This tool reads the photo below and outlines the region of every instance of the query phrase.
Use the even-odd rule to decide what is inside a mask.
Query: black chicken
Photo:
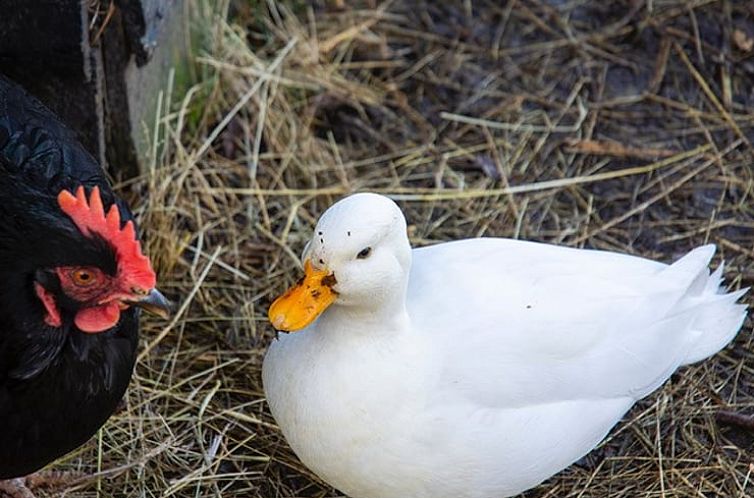
[[[139,307],[167,317],[168,301],[154,288],[156,281],[149,259],[142,254],[131,213],[126,205],[114,195],[100,166],[80,145],[73,134],[49,110],[14,83],[0,76],[0,480],[14,479],[31,473],[86,442],[115,410],[129,382],[136,357]],[[16,489],[19,481],[0,481],[0,489]]]

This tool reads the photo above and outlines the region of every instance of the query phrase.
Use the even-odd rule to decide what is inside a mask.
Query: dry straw
[[[264,318],[269,301],[299,275],[298,256],[320,212],[345,193],[370,189],[398,198],[407,215],[413,244],[420,245],[464,237],[505,236],[626,252],[669,261],[694,246],[715,241],[731,287],[751,286],[754,276],[754,210],[752,200],[754,152],[754,55],[744,42],[754,34],[754,11],[748,3],[729,0],[553,2],[539,0],[291,2],[211,2],[192,4],[196,20],[205,28],[205,48],[197,57],[199,83],[183,96],[168,88],[157,111],[151,167],[143,176],[118,185],[137,211],[164,290],[183,305],[170,324],[146,319],[137,369],[122,408],[92,441],[55,466],[88,474],[66,491],[67,496],[220,497],[339,496],[299,463],[279,433],[265,403],[259,374],[265,347],[275,334]],[[662,390],[639,404],[594,453],[525,496],[532,497],[754,497],[752,478],[754,431],[715,422],[720,409],[754,415],[751,322],[747,323],[733,346],[706,363],[681,370]]]

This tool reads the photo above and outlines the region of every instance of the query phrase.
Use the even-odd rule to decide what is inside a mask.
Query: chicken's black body
[[[110,272],[114,271],[115,255],[106,242],[84,236],[61,210],[55,199],[62,189],[73,191],[80,185],[87,187],[99,186],[105,206],[117,201],[123,221],[132,217],[126,206],[116,200],[100,167],[50,111],[16,85],[0,76],[0,479],[18,477],[33,472],[86,442],[114,411],[125,391],[133,369],[138,332],[138,312],[135,307],[124,311],[115,327],[101,333],[83,333],[73,325],[71,304],[60,294],[63,324],[57,328],[44,323],[45,309],[35,293],[35,282],[46,279],[44,271],[63,265],[95,265]]]

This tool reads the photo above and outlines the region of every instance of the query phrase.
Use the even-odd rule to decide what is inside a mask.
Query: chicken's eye
[[[79,269],[71,272],[71,279],[74,284],[81,287],[87,287],[95,283],[95,278],[93,272],[85,269]]]

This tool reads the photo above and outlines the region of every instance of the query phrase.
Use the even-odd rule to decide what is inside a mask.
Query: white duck
[[[707,267],[716,249],[711,245],[698,248],[671,265],[626,255],[503,239],[469,239],[412,250],[407,239],[405,218],[395,202],[375,194],[353,194],[325,211],[304,254],[306,275],[300,284],[278,299],[269,310],[274,327],[284,330],[306,329],[302,333],[280,335],[266,354],[263,373],[265,391],[273,416],[299,459],[324,480],[354,498],[413,498],[510,497],[536,485],[591,451],[636,401],[658,388],[678,367],[712,356],[734,338],[746,315],[745,306],[736,303],[746,290],[729,293],[720,288],[722,268],[710,275]]]

